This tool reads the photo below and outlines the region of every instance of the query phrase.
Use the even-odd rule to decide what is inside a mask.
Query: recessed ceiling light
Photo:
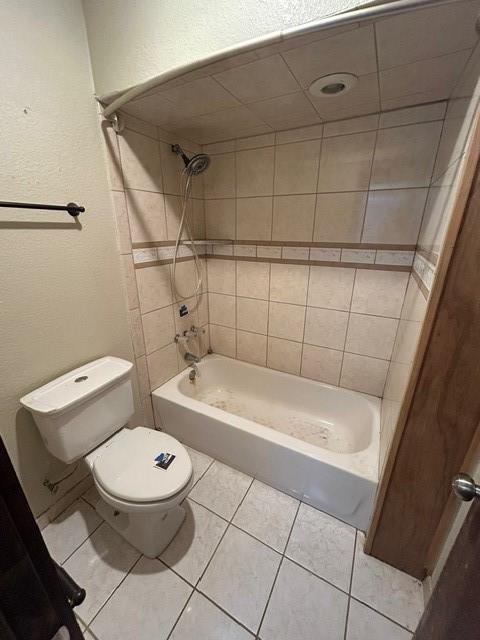
[[[355,75],[347,73],[336,73],[321,77],[312,83],[309,88],[309,92],[316,97],[325,98],[333,98],[344,94],[352,88],[357,83],[358,79]]]

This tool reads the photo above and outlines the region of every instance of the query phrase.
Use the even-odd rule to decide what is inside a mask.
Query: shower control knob
[[[468,475],[464,473],[456,474],[452,481],[452,487],[457,497],[464,501],[468,502],[476,498],[480,497],[480,485],[476,485],[473,479]]]
[[[189,330],[185,330],[183,333],[184,336],[188,338],[198,337],[199,331],[199,329],[194,325],[192,325]]]

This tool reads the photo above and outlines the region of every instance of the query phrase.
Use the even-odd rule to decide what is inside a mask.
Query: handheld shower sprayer
[[[206,154],[197,154],[189,158],[178,144],[173,144],[171,147],[172,152],[180,156],[185,164],[181,177],[182,206],[175,246],[173,258],[172,283],[176,296],[180,299],[184,299],[193,297],[200,293],[202,288],[202,273],[200,261],[195,245],[191,228],[188,218],[188,206],[191,193],[192,183],[192,179],[206,170],[210,163],[210,157]],[[196,280],[193,292],[189,292],[187,296],[178,291],[176,281],[176,271],[179,246],[181,242],[184,230],[189,241],[195,264]]]

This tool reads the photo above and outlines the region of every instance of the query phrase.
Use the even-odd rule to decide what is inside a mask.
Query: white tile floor
[[[186,503],[187,517],[180,531],[158,560],[143,557],[104,522],[92,508],[98,497],[92,488],[44,530],[44,537],[53,557],[88,591],[86,601],[75,610],[87,640],[245,640],[256,638],[263,640],[409,640],[423,610],[422,586],[418,581],[362,553],[363,534],[339,521],[199,452],[189,449],[194,466],[195,484]]]

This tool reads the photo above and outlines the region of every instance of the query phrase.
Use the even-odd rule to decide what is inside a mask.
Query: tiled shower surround
[[[167,247],[174,244],[179,222],[181,160],[171,152],[166,133],[160,141],[156,127],[125,115],[126,128],[118,137],[109,126],[103,129],[111,185],[116,217],[117,237],[124,279],[125,293],[130,315],[130,322],[142,415],[134,418],[140,423],[154,426],[150,394],[152,390],[177,373],[184,365],[180,349],[174,341],[175,334],[180,333],[194,325],[203,327],[199,341],[203,353],[208,348],[208,307],[205,281],[201,293],[178,301],[172,290],[170,277],[171,259],[165,264],[155,264],[142,269],[134,269],[132,247],[148,245],[145,252],[148,258],[149,243],[159,243]],[[203,185],[201,179],[194,184],[191,203],[195,237],[204,237]],[[180,292],[193,293],[193,263],[182,258],[177,267],[177,281]],[[184,318],[179,317],[179,306],[186,303],[190,313]],[[188,144],[183,147],[190,152],[200,149]]]
[[[184,300],[175,300],[170,283],[172,249],[180,215],[180,175],[183,163],[170,151],[170,143],[179,142],[191,153],[201,148],[127,115],[125,129],[117,138],[109,128],[105,129],[120,248],[123,263],[141,397],[147,424],[152,420],[149,393],[185,366],[180,348],[174,341],[175,334],[194,324],[202,328],[199,344],[192,341],[188,348],[204,353],[210,344],[214,352],[382,397],[405,299],[420,290],[410,274],[434,171],[448,103],[442,102],[351,119],[203,146],[213,161],[205,174],[195,179],[191,208],[195,237],[205,242],[197,247],[202,254],[204,281],[200,295],[192,296],[194,268],[189,247],[183,246],[176,279],[191,314],[180,320],[178,308]]]
[[[381,446],[380,461],[382,467],[394,433],[410,374],[427,307],[427,300],[432,286],[447,228],[452,214],[461,174],[465,161],[465,153],[474,116],[478,107],[479,90],[476,86],[480,61],[480,50],[477,46],[448,105],[447,109],[419,236],[412,273],[405,298],[383,395],[381,418]]]
[[[234,241],[231,245],[214,245],[208,265],[210,339],[213,350],[236,358],[375,395],[382,395],[419,232],[443,123],[445,102],[398,111],[205,146],[203,150],[212,155],[212,166],[204,177],[206,230],[207,239]]]

